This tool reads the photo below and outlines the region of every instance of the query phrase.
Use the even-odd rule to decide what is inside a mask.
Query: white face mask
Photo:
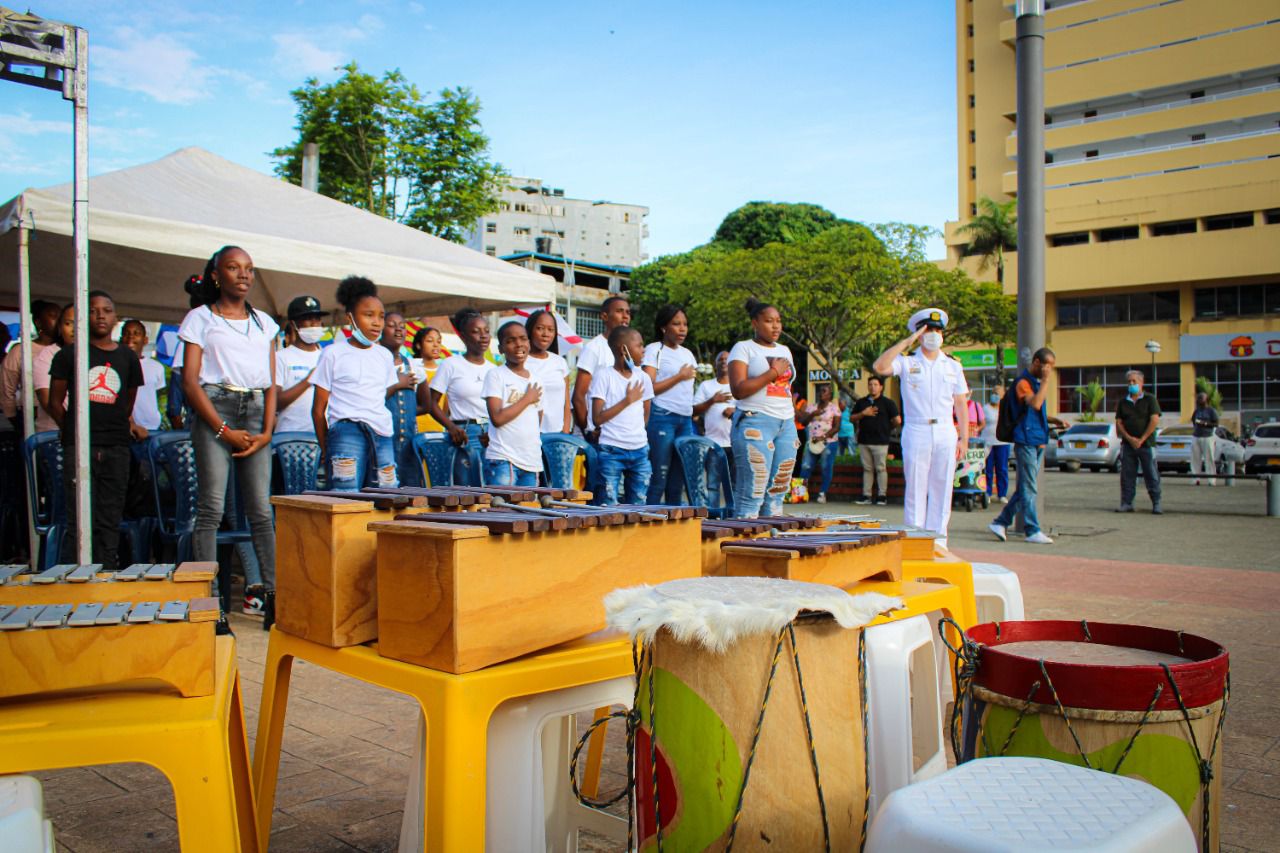
[[[326,330],[322,327],[302,327],[297,329],[298,336],[300,340],[309,345],[318,343],[323,337]]]
[[[921,343],[924,349],[931,351],[935,351],[941,348],[942,342],[942,335],[935,331],[930,331],[921,336]]]

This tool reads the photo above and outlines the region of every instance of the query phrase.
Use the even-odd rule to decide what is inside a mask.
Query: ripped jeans
[[[784,498],[789,490],[794,468],[798,438],[794,420],[790,418],[781,419],[757,412],[739,410],[733,418],[732,437],[732,453],[735,467],[734,478],[734,516],[740,518],[780,515]]]
[[[326,456],[330,490],[357,491],[366,484],[395,489],[398,485],[393,436],[380,436],[367,424],[351,420],[341,420],[329,426],[326,443]],[[377,478],[371,475],[369,463],[372,455]]]

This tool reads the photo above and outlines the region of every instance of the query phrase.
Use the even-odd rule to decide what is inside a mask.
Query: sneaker
[[[265,595],[264,588],[259,586],[245,588],[242,611],[245,615],[256,616],[263,616],[265,605]]]
[[[868,505],[872,504],[872,500],[868,498],[861,498],[854,502],[858,505]]]
[[[1114,512],[1121,513],[1130,513],[1134,512],[1134,506],[1127,504],[1121,504]]]
[[[886,497],[880,497],[873,502],[877,505],[887,506],[888,502]]]
[[[825,504],[827,501],[826,495],[820,492],[815,501],[820,504]]]
[[[1007,528],[1003,525],[994,522],[988,525],[988,529],[993,533],[998,540],[1002,541],[1007,541]]]
[[[1010,499],[1006,496],[1004,496],[999,498],[999,503],[1004,504],[1008,504]]]
[[[1157,503],[1152,505],[1152,514],[1157,515],[1164,514],[1160,504]]]
[[[1053,540],[1042,532],[1036,532],[1036,533],[1026,536],[1025,541],[1030,544],[1053,544]]]

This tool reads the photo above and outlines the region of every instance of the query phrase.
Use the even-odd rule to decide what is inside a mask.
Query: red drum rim
[[[1160,628],[1126,624],[1047,620],[1043,621],[1014,621],[980,624],[968,630],[965,635],[980,646],[974,684],[1017,700],[1026,700],[1034,682],[1042,682],[1029,701],[1047,705],[1056,705],[1054,694],[1064,707],[1120,711],[1179,710],[1178,694],[1187,708],[1208,706],[1223,698],[1229,662],[1226,650],[1219,644],[1201,636]],[[1091,642],[1146,650],[1191,658],[1190,662],[1167,666],[1177,689],[1172,690],[1164,668],[1158,665],[1117,666],[1043,661],[1053,689],[1045,681],[1040,661],[1000,650],[1002,644],[1029,641]],[[1160,696],[1152,707],[1152,698],[1162,685]]]

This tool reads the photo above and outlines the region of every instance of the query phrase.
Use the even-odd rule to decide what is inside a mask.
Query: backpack
[[[1019,407],[1016,401],[1016,394],[1014,388],[1010,388],[1002,398],[999,405],[997,423],[995,431],[996,439],[1001,442],[1012,443],[1014,438],[1014,432],[1020,417]]]

